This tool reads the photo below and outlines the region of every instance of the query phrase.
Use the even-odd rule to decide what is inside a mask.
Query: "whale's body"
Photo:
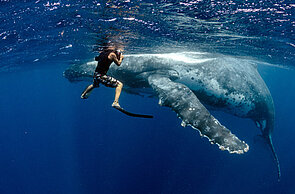
[[[160,104],[172,108],[183,121],[182,125],[189,125],[198,130],[202,136],[208,137],[209,141],[218,145],[221,150],[225,149],[232,153],[243,153],[248,151],[249,147],[245,142],[240,140],[233,134],[216,120],[209,112],[207,108],[225,111],[238,117],[251,118],[262,131],[262,136],[266,139],[272,150],[274,156],[277,163],[280,177],[279,163],[273,147],[271,135],[274,127],[274,106],[272,97],[265,83],[258,72],[255,63],[252,61],[230,57],[191,52],[191,53],[149,54],[129,55],[125,57],[121,67],[111,66],[108,74],[122,81],[126,90],[127,91],[139,94],[157,94]],[[93,61],[86,64],[78,65],[73,65],[64,72],[65,77],[72,81],[87,80],[91,79],[97,62]]]

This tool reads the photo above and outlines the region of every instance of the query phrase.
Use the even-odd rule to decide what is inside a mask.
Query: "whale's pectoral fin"
[[[169,78],[161,76],[162,75],[150,75],[148,78],[149,83],[153,89],[157,92],[159,98],[159,102],[161,105],[169,107],[178,114],[178,115],[183,121],[182,125],[189,125],[194,128],[199,130],[201,136],[206,136],[212,144],[214,143],[218,145],[221,150],[227,150],[231,153],[236,153],[241,154],[249,150],[249,146],[245,142],[240,140],[225,127],[219,123],[217,119],[215,119],[201,103],[195,95],[189,88],[182,84],[173,82]]]

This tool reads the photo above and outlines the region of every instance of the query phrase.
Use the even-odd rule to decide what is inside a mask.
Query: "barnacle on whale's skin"
[[[214,140],[209,138],[209,137],[201,133],[201,131],[197,128],[193,126],[191,126],[191,127],[199,132],[200,137],[206,137],[209,141],[212,144],[216,144],[219,148],[219,149],[223,151],[227,150],[229,153],[234,154],[232,153],[237,154],[242,154],[249,151],[249,145],[244,142],[246,141],[242,141],[242,143],[246,145],[243,149],[237,150],[235,150],[231,151],[228,146],[226,149],[225,147],[217,143],[214,143]]]

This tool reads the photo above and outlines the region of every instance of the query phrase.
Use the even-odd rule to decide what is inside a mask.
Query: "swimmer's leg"
[[[112,105],[113,107],[117,106],[120,107],[119,103],[119,99],[123,86],[123,82],[122,84],[119,80],[118,82],[118,86],[117,84],[115,92],[115,97],[114,101]]]
[[[94,88],[93,84],[92,84],[88,86],[83,92],[81,96],[81,99],[87,99]]]

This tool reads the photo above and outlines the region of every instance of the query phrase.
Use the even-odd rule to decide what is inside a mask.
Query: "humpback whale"
[[[267,86],[257,70],[256,62],[254,61],[216,54],[196,52],[184,52],[180,53],[156,54],[138,54],[126,55],[120,67],[111,66],[109,74],[115,77],[123,82],[125,91],[131,91],[132,93],[153,95],[159,97],[159,104],[163,106],[170,107],[182,121],[182,126],[190,126],[198,131],[202,137],[207,137],[210,142],[217,145],[222,150],[226,150],[231,153],[241,154],[248,151],[249,147],[246,142],[241,140],[215,118],[209,111],[211,109],[223,111],[239,117],[252,119],[261,131],[263,137],[270,147],[276,163],[279,179],[281,175],[279,161],[272,142],[272,134],[274,127],[274,116],[275,116],[273,99]],[[91,81],[96,64],[95,60],[84,64],[75,64],[68,67],[64,72],[64,76],[70,81]]]

